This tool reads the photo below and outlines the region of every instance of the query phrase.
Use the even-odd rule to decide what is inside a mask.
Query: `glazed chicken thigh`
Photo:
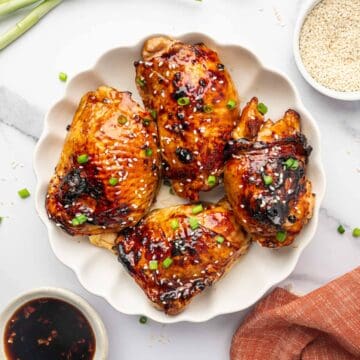
[[[196,295],[217,281],[248,248],[249,242],[241,228],[236,224],[233,213],[227,201],[223,200],[216,204],[181,205],[152,211],[134,228],[124,230],[118,239],[118,246],[119,260],[157,308],[164,310],[168,314],[173,315],[179,313],[192,299]]]
[[[154,200],[159,182],[160,160],[157,148],[157,134],[156,125],[149,114],[131,99],[131,94],[103,86],[97,90],[86,94],[81,100],[68,133],[61,156],[49,185],[46,200],[46,206],[49,218],[72,235],[89,235],[119,231],[126,227],[135,225],[146,213]]]
[[[288,110],[282,119],[274,123],[270,120],[264,122],[264,117],[258,108],[258,98],[253,98],[243,110],[239,126],[234,131],[234,140],[229,142],[228,152],[230,156],[225,168],[224,181],[226,194],[239,222],[254,240],[267,247],[279,247],[291,244],[297,235],[312,216],[315,196],[312,192],[311,182],[305,176],[307,160],[312,148],[307,145],[307,141],[300,129],[300,117],[294,110]]]
[[[220,60],[216,52],[201,44],[190,45],[165,37],[155,37],[146,41],[142,54],[143,60],[135,62],[136,70],[136,83],[145,105],[157,119],[160,146],[162,153],[164,176],[169,179],[175,192],[181,197],[194,201],[198,201],[200,191],[208,191],[218,184],[223,171],[224,161],[224,148],[238,120],[239,101],[236,89],[229,74]]]

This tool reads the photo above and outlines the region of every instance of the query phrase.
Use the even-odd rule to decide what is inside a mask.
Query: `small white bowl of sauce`
[[[25,359],[30,360],[65,359],[106,360],[108,355],[108,339],[105,327],[101,319],[94,309],[81,297],[67,290],[58,288],[40,288],[26,293],[13,300],[3,311],[0,315],[0,331],[1,337],[0,358],[7,360]]]

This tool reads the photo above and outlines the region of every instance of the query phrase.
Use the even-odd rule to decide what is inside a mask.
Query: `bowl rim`
[[[75,74],[66,85],[65,91],[61,98],[54,102],[45,115],[44,128],[35,149],[33,156],[33,164],[35,173],[37,177],[37,181],[35,206],[39,216],[45,225],[48,231],[50,245],[57,258],[66,266],[73,270],[82,286],[92,293],[102,297],[115,309],[120,312],[129,315],[143,315],[136,311],[121,308],[114,303],[109,296],[100,291],[96,291],[86,284],[80,273],[78,267],[71,265],[58,255],[50,238],[51,230],[53,226],[48,219],[44,210],[44,206],[41,195],[41,178],[38,158],[41,158],[40,151],[42,143],[50,133],[49,120],[49,116],[53,108],[61,102],[69,99],[69,89],[73,81],[84,73],[96,71],[98,65],[110,52],[129,48],[138,47],[142,44],[149,38],[155,36],[170,36],[174,38],[184,39],[190,37],[197,37],[213,43],[217,47],[237,47],[249,53],[264,71],[279,75],[287,82],[294,94],[296,106],[300,108],[303,115],[307,117],[313,128],[316,141],[317,151],[317,158],[316,162],[319,175],[319,188],[316,194],[316,202],[313,217],[311,221],[314,222],[314,228],[312,233],[308,237],[307,243],[298,250],[294,256],[293,264],[289,268],[285,275],[280,277],[270,285],[267,284],[258,290],[260,295],[255,301],[250,301],[242,306],[229,310],[218,311],[214,314],[199,317],[194,319],[192,316],[185,316],[181,319],[176,316],[167,316],[165,320],[145,313],[147,317],[157,322],[162,323],[195,322],[194,323],[207,321],[218,316],[245,310],[261,299],[270,289],[288,277],[294,270],[299,260],[300,255],[313,239],[317,228],[320,209],[321,204],[325,194],[326,184],[326,179],[321,154],[321,136],[319,128],[316,122],[304,105],[300,97],[299,93],[292,80],[280,70],[265,65],[259,58],[254,50],[250,47],[231,42],[216,41],[213,37],[201,32],[190,32],[186,33],[174,33],[170,34],[158,33],[151,34],[125,44],[105,50],[101,55],[96,57],[96,60],[93,66]]]
[[[1,339],[0,354],[0,358],[7,359],[3,346],[6,324],[17,309],[28,302],[39,298],[46,297],[53,298],[67,302],[78,309],[85,317],[89,322],[94,332],[96,344],[95,352],[93,360],[106,360],[108,356],[108,335],[104,324],[98,313],[95,310],[85,299],[67,289],[55,287],[42,287],[34,289],[22,293],[11,300],[0,313],[0,333]]]
[[[302,60],[299,47],[300,38],[301,30],[306,19],[309,14],[322,0],[312,0],[300,9],[300,13],[297,18],[293,38],[293,52],[295,60],[296,65],[304,79],[315,89],[319,92],[327,96],[338,100],[351,101],[356,101],[360,100],[360,91],[340,91],[329,88],[323,85],[313,78],[308,71],[305,66]]]

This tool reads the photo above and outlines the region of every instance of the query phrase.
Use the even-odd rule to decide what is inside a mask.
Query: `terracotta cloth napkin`
[[[354,270],[318,289],[302,297],[298,297],[281,288],[276,289],[259,303],[237,330],[233,338],[230,352],[231,360],[293,360],[297,359],[310,360],[347,360],[360,359],[360,266]]]

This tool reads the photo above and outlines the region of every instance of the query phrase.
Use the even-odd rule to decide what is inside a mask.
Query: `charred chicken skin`
[[[160,146],[162,154],[164,174],[172,183],[174,191],[181,197],[195,201],[199,201],[199,191],[208,191],[217,185],[223,173],[224,159],[224,149],[238,120],[239,106],[239,101],[237,92],[229,74],[220,60],[216,52],[201,44],[190,45],[165,37],[155,37],[146,41],[142,54],[143,60],[135,62],[136,72],[136,83],[145,105],[157,119]]]
[[[146,213],[153,202],[159,183],[160,160],[157,149],[157,134],[156,125],[149,114],[131,99],[131,93],[121,92],[108,87],[101,87],[97,90],[86,94],[81,101],[69,130],[61,156],[49,185],[46,200],[46,206],[49,218],[72,235],[90,235],[109,232],[115,232],[136,224]]]
[[[118,246],[119,260],[125,267],[155,306],[168,314],[175,315],[183,310],[193,297],[220,279],[223,275],[241,255],[245,253],[249,245],[249,241],[235,220],[234,215],[227,201],[223,200],[216,204],[181,205],[152,211],[134,228],[124,230],[118,239]]]
[[[250,235],[253,240],[266,247],[279,247],[290,245],[306,223],[311,219],[314,204],[315,196],[312,192],[311,182],[305,176],[307,161],[311,151],[311,147],[307,145],[307,141],[300,129],[300,117],[294,110],[288,110],[282,119],[274,123],[270,120],[264,122],[264,117],[258,108],[258,98],[253,98],[244,108],[239,125],[234,131],[234,140],[229,142],[227,151],[230,158],[227,162],[224,175],[224,182],[226,194],[239,222]]]

